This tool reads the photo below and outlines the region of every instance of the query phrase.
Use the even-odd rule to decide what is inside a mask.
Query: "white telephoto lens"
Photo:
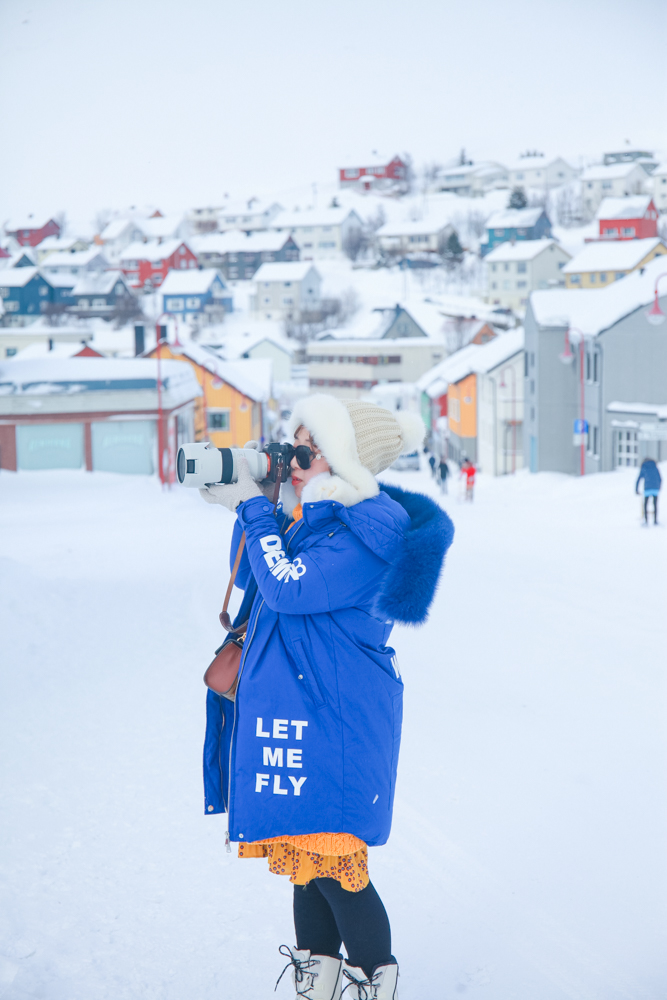
[[[223,468],[222,455],[219,449],[202,442],[203,443],[184,443],[179,450],[177,458],[177,474],[179,482],[186,487],[200,488],[221,482]]]
[[[268,473],[268,456],[263,452],[258,452],[257,450],[243,448],[245,449],[230,449],[233,461],[233,470],[231,482],[238,481],[239,463],[241,459],[245,459],[249,468],[250,474],[255,481],[260,481],[267,477]]]

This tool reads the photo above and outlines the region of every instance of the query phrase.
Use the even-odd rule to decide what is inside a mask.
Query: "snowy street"
[[[429,623],[422,629],[395,628],[393,638],[406,685],[405,718],[393,831],[388,845],[370,851],[370,872],[391,918],[401,1000],[662,1000],[667,994],[664,937],[667,926],[665,633],[667,528],[642,528],[633,468],[578,480],[555,474],[479,477],[474,504],[443,498],[457,530]],[[64,472],[0,473],[0,556],[2,667],[0,678],[0,896],[0,999],[7,1000],[262,1000],[294,996],[288,975],[272,993],[283,964],[277,946],[293,942],[290,883],[269,873],[265,862],[224,853],[224,817],[204,817],[201,771],[205,692],[201,677],[222,634],[217,618],[228,577],[227,552],[233,517],[181,487],[162,494],[155,478]],[[387,472],[385,480],[436,495],[427,474]],[[432,992],[442,976],[446,992]]]

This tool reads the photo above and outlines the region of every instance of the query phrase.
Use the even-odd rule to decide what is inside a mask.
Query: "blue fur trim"
[[[383,617],[403,624],[418,625],[425,622],[436,591],[446,552],[452,542],[454,534],[454,525],[444,510],[427,496],[403,490],[398,487],[380,484],[381,489],[404,508],[410,517],[411,525],[406,535],[404,544],[396,561],[390,565],[377,598],[376,611]]]

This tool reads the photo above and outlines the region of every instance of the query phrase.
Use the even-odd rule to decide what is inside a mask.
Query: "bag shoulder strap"
[[[233,566],[219,619],[222,626],[229,632],[239,634],[245,632],[247,627],[247,621],[235,628],[227,611],[236,577],[245,546],[246,536],[244,531],[241,537]],[[279,460],[273,497],[274,513],[277,507],[282,477],[282,458]]]

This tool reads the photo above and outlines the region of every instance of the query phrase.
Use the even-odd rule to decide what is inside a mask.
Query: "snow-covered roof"
[[[513,209],[507,209],[492,213],[486,223],[486,229],[501,228],[529,228],[535,225],[543,213],[544,209],[538,206],[533,208]]]
[[[177,238],[161,242],[153,241],[145,243],[138,241],[129,244],[122,252],[120,256],[120,261],[145,260],[153,262],[166,259],[172,255],[185,241]]]
[[[438,175],[438,180],[457,180],[468,176],[480,174],[480,175],[501,173],[505,171],[505,167],[497,163],[490,161],[444,167],[439,170]]]
[[[231,203],[220,209],[220,214],[223,218],[235,216],[259,216],[276,209],[282,208],[278,203],[259,199],[251,199],[251,204],[249,208],[248,202],[239,201]]]
[[[435,222],[426,220],[420,221],[409,220],[404,222],[390,223],[385,224],[377,230],[376,235],[379,237],[398,237],[412,235],[432,235],[436,236],[451,226],[450,222],[442,221]]]
[[[626,413],[631,413],[639,415],[651,415],[656,416],[661,420],[667,419],[667,405],[636,402],[629,402],[613,401],[607,405],[607,412]]]
[[[7,412],[7,397],[14,398],[22,396],[76,397],[89,392],[101,392],[151,390],[157,388],[157,362],[152,359],[118,359],[87,357],[23,359],[19,356],[0,363],[0,412]],[[166,359],[161,362],[161,383],[170,396],[169,405],[174,405],[201,396],[201,389],[191,366],[179,361]],[[46,405],[40,412],[50,412]],[[153,408],[155,404],[151,402],[148,407]]]
[[[108,223],[99,236],[104,242],[113,241],[119,237],[130,227],[134,229],[143,229],[143,224],[141,227],[131,220],[127,219],[115,219]]]
[[[17,288],[23,287],[39,273],[38,267],[27,267],[9,268],[3,269],[0,273],[0,286],[4,287]]]
[[[28,247],[24,247],[10,256],[7,260],[5,266],[9,268],[15,268],[22,259],[26,257],[36,266],[36,257],[33,249]]]
[[[179,346],[169,344],[171,353],[179,353],[218,377],[252,400],[260,402],[269,399],[271,392],[270,376],[271,364],[269,359],[243,359],[231,361],[223,360],[211,350],[192,341],[188,340]],[[269,379],[267,384],[265,360],[269,362]]]
[[[4,228],[7,233],[12,233],[24,230],[38,230],[43,228],[50,222],[55,220],[53,216],[35,216],[31,215],[26,217],[18,217],[11,219],[6,223]]]
[[[84,251],[63,251],[52,253],[44,260],[42,265],[45,269],[71,267],[76,267],[87,266],[90,262],[99,258],[99,262],[101,266],[106,266],[107,261],[103,254],[98,246],[94,246]]]
[[[12,360],[13,364],[18,360],[25,360],[42,358],[55,359],[66,359],[74,357],[87,345],[87,341],[79,342],[67,342],[53,343],[50,348],[48,343],[42,342],[32,343],[21,349],[19,353]]]
[[[191,269],[187,270],[171,269],[159,289],[160,294],[174,295],[206,294],[217,276],[221,283],[225,287],[224,279],[219,271],[213,267],[204,269]]]
[[[150,238],[173,238],[183,222],[183,216],[171,215],[173,216],[159,216],[143,220],[138,225],[142,232]]]
[[[319,277],[320,275],[316,268],[311,261],[296,261],[292,262],[269,262],[262,264],[254,276],[253,280],[257,282],[292,281],[299,281],[305,279],[312,269]]]
[[[89,295],[105,295],[110,293],[118,281],[122,282],[123,286],[127,289],[127,284],[124,274],[118,270],[110,271],[87,273],[76,280],[72,290],[72,296]]]
[[[641,239],[598,241],[586,245],[583,250],[565,265],[563,272],[567,274],[587,272],[630,270],[638,265],[645,256],[660,245],[667,248],[659,237]]]
[[[38,244],[39,253],[42,254],[46,251],[52,252],[63,251],[67,251],[79,241],[77,237],[65,237],[52,235],[47,237]]]
[[[540,290],[533,292],[530,298],[530,304],[537,323],[543,327],[575,327],[587,335],[594,336],[608,328],[624,317],[641,307],[649,305],[653,300],[656,277],[665,271],[664,255],[652,259],[643,269],[633,271],[618,281],[599,289],[562,289]]]
[[[652,199],[650,195],[641,195],[619,198],[604,198],[601,202],[595,217],[598,220],[613,219],[636,219],[644,217]]]
[[[470,344],[446,358],[421,376],[417,383],[418,388],[430,395],[440,395],[443,390],[442,383],[448,384],[457,382],[471,374],[482,374],[491,371],[521,351],[524,346],[524,331],[521,326],[500,335],[483,345]]]
[[[279,251],[290,237],[286,233],[270,231],[254,232],[248,235],[239,230],[231,230],[224,233],[212,233],[191,237],[189,241],[192,248],[197,254],[206,253],[216,253],[221,254],[243,252],[272,252]]]
[[[648,176],[642,165],[641,161],[631,161],[633,162],[615,163],[606,165],[598,164],[588,167],[584,170],[581,176],[581,181],[611,180],[616,179],[622,179],[634,172],[637,167],[641,167],[643,173]]]
[[[537,240],[520,240],[513,243],[508,241],[497,246],[485,257],[485,261],[490,262],[515,261],[531,261],[551,246],[555,246],[569,257],[566,251],[553,239],[544,238]]]
[[[43,274],[44,279],[54,288],[73,288],[78,279],[77,276],[70,272],[62,273],[57,272],[53,274]],[[105,272],[97,272],[101,274]]]
[[[351,215],[355,217],[360,224],[361,220],[356,212],[352,209],[344,207],[337,208],[311,209],[289,212],[285,211],[278,214],[271,223],[271,229],[286,229],[310,227],[339,226]]]
[[[527,156],[519,157],[507,163],[507,169],[514,172],[519,171],[536,169],[541,170],[547,168],[555,163],[562,162],[568,163],[561,156],[552,156],[538,155],[536,156]]]

